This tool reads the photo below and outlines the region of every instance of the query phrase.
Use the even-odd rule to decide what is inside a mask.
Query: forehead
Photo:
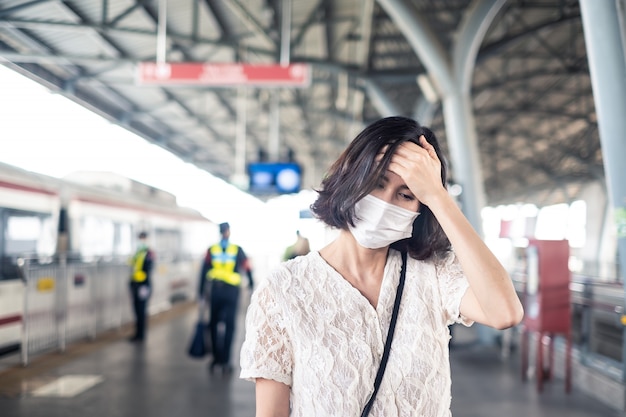
[[[382,181],[389,185],[395,186],[404,187],[408,188],[402,178],[394,172],[387,170],[383,175],[381,178],[381,182]]]

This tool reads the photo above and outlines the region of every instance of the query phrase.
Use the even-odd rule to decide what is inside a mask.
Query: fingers
[[[423,135],[419,137],[420,143],[420,144],[428,153],[431,158],[438,159],[438,157],[435,149],[426,139],[424,135]]]
[[[409,161],[417,162],[421,161],[423,164],[424,160],[422,158],[432,159],[432,155],[430,152],[431,149],[434,153],[434,148],[428,144],[422,135],[419,139],[420,142],[419,145],[413,142],[405,142],[400,145],[396,151],[395,156],[402,159],[403,158]],[[429,145],[427,149],[423,144]]]
[[[424,135],[422,135],[418,138],[419,144],[408,141],[403,143],[396,149],[392,158],[392,162],[395,158],[396,161],[403,159],[416,162],[420,160],[420,156],[427,157],[433,160],[440,161],[434,148],[426,139]],[[375,158],[375,162],[379,163],[390,146],[384,145],[379,151]]]

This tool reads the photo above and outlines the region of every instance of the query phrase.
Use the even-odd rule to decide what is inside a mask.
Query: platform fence
[[[21,360],[23,365],[27,365],[31,356],[46,351],[56,349],[64,352],[69,343],[83,339],[94,339],[98,334],[111,329],[119,328],[132,320],[128,283],[129,266],[124,263],[100,263],[60,262],[41,265],[32,260],[25,260],[22,267],[24,282],[24,311],[22,320]]]

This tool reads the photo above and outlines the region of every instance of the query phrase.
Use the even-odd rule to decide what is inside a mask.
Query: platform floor
[[[190,304],[180,304],[171,310],[151,318],[148,340],[144,345],[131,344],[126,340],[131,330],[127,328],[101,335],[97,340],[73,344],[65,353],[50,353],[34,358],[28,367],[17,366],[18,356],[0,359],[0,417],[120,417],[141,416],[158,417],[185,416],[254,417],[254,384],[237,378],[238,370],[231,376],[210,373],[207,367],[208,360],[194,360],[187,356],[186,351],[196,317],[196,308]],[[504,361],[497,350],[476,346],[459,346],[451,350],[453,388],[452,413],[454,417],[624,417],[624,413],[611,408],[575,389],[566,395],[563,381],[558,379],[545,384],[543,393],[538,393],[534,383],[521,381],[518,363],[515,353]],[[243,327],[240,323],[236,348],[238,352]]]

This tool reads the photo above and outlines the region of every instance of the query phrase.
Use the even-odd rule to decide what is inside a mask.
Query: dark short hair
[[[438,142],[433,132],[410,118],[396,116],[381,119],[367,126],[349,145],[331,167],[322,182],[317,200],[312,204],[311,209],[318,219],[332,227],[348,230],[349,225],[354,226],[355,214],[355,204],[374,189],[388,168],[392,156],[400,144],[410,141],[419,144],[419,137],[423,135],[434,148],[441,163],[441,171],[442,185],[446,185],[447,167]],[[414,220],[412,237],[394,243],[390,247],[400,250],[405,250],[414,258],[422,260],[450,251],[450,242],[433,214],[427,206],[423,204],[419,207],[421,215]],[[375,160],[376,156],[384,146],[388,146],[379,164]]]
[[[143,239],[147,238],[147,232],[143,231],[141,231],[138,236],[139,239]]]
[[[219,230],[222,234],[227,230],[229,230],[229,223],[225,222],[220,224],[219,225]]]

